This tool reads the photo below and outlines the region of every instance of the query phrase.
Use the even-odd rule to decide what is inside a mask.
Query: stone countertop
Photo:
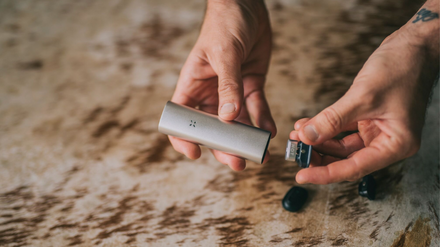
[[[303,210],[297,213],[290,213],[281,208],[281,199],[290,187],[296,184],[294,178],[299,168],[293,163],[285,162],[283,156],[286,141],[295,121],[300,118],[314,115],[344,94],[364,62],[385,37],[398,28],[419,8],[421,2],[406,0],[329,0],[267,1],[274,33],[274,46],[266,91],[279,132],[270,144],[271,160],[265,165],[250,163],[244,172],[235,172],[217,162],[205,148],[200,160],[191,161],[174,151],[165,136],[157,132],[157,124],[164,104],[171,97],[180,69],[196,39],[203,15],[205,1],[111,0],[78,1],[58,0],[2,0],[0,7],[0,245],[13,246],[250,246],[440,246],[439,213],[439,96],[437,88],[428,111],[421,149],[418,154],[374,174],[378,184],[378,200],[370,201],[357,195],[357,181],[322,186],[305,185],[311,195]]]

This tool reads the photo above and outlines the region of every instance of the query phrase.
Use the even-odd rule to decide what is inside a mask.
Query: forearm
[[[413,68],[410,69],[419,75],[416,81],[418,86],[416,87],[425,99],[429,96],[434,82],[439,73],[440,59],[440,5],[440,0],[428,0],[415,14],[411,19],[394,34],[389,37],[395,36],[408,44],[406,50],[410,50],[414,51],[413,54],[419,54],[407,59],[413,59]],[[401,52],[405,52],[403,49]]]

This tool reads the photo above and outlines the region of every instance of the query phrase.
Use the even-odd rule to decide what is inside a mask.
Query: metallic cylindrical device
[[[270,140],[271,132],[234,121],[222,121],[218,116],[201,111],[196,109],[181,105],[168,101],[163,111],[158,128],[159,132],[186,140],[194,143],[201,144],[209,148],[218,150],[259,163],[263,162]]]

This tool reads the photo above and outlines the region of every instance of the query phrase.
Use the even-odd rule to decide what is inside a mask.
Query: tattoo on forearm
[[[415,23],[421,20],[423,22],[431,21],[431,20],[435,19],[439,19],[439,14],[426,9],[427,8],[422,8],[417,14],[416,19],[411,23]]]

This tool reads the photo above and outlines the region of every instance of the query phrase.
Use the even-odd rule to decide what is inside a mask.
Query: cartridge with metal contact
[[[312,146],[304,144],[303,142],[295,140],[290,140],[290,138],[287,142],[285,157],[285,160],[297,162],[300,167],[304,168],[308,168],[310,164],[312,150]]]

